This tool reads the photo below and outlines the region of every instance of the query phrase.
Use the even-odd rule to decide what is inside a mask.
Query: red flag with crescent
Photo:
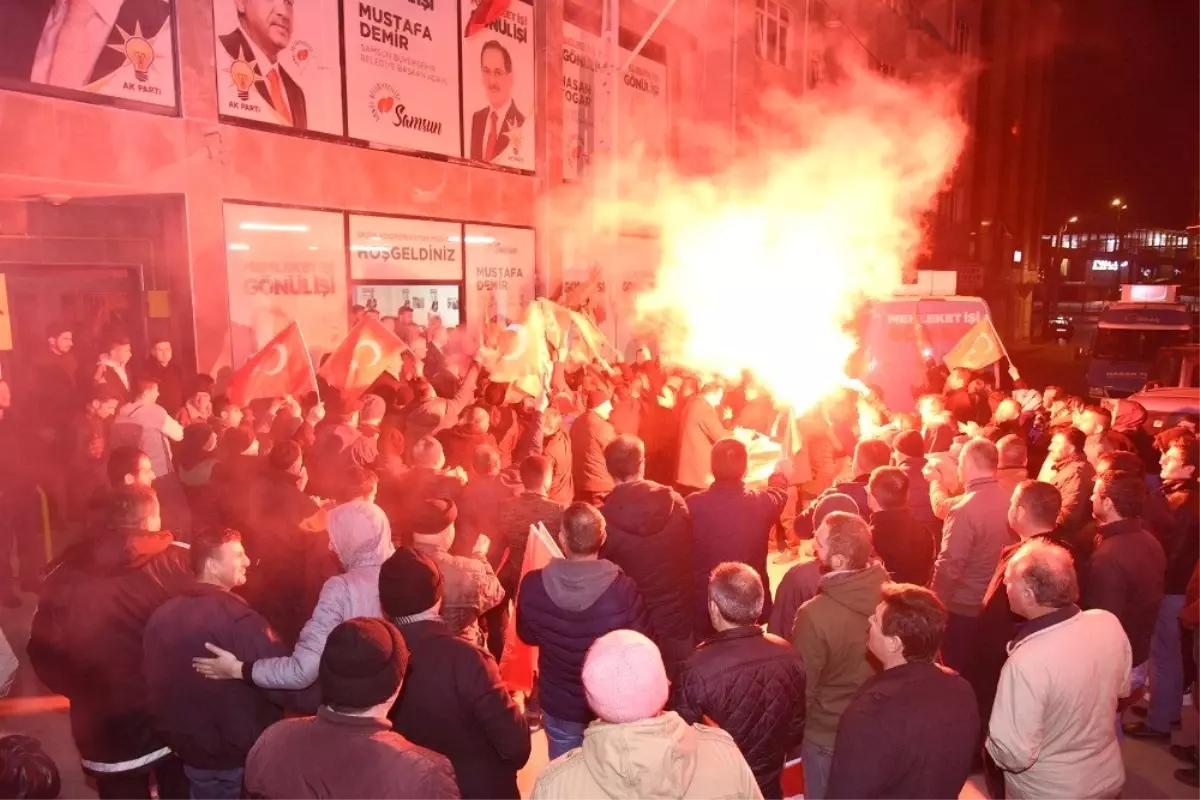
[[[500,18],[511,4],[511,0],[481,0],[472,11],[465,27],[464,38],[470,38],[484,29],[494,21]]]
[[[227,387],[227,394],[234,403],[243,406],[255,399],[280,397],[291,394],[299,394],[316,389],[310,356],[297,323],[293,321],[261,349],[247,360],[230,376]]]
[[[963,367],[973,370],[981,369],[990,365],[999,360],[1005,353],[998,333],[995,329],[990,318],[986,316],[972,327],[962,338],[944,357],[945,365],[952,369]]]
[[[389,366],[396,363],[406,347],[402,340],[379,321],[367,315],[362,321],[351,330],[347,337],[330,356],[319,371],[320,376],[341,393],[343,399],[355,398],[364,393]]]

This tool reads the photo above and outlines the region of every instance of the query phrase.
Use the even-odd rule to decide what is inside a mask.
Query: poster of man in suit
[[[35,91],[41,86],[168,107],[176,106],[176,68],[174,46],[174,10],[170,0],[6,0],[0,3],[0,84],[5,88]]]
[[[247,119],[302,131],[342,134],[339,44],[337,34],[337,1],[331,0],[214,0],[215,46],[220,113],[224,116]]]
[[[534,124],[532,14],[532,4],[519,0],[462,0],[465,24],[463,44],[463,92],[464,116],[470,118],[469,135],[466,142],[467,156],[472,160],[525,170],[533,170]]]

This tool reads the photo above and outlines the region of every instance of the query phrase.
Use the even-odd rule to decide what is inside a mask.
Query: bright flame
[[[844,370],[857,342],[846,327],[861,300],[887,297],[902,281],[902,270],[912,265],[922,246],[922,221],[957,162],[967,130],[955,107],[957,95],[954,89],[904,84],[856,73],[847,81],[810,95],[803,103],[779,96],[764,104],[770,110],[754,155],[738,159],[716,179],[657,178],[651,199],[634,207],[626,200],[617,214],[625,219],[652,219],[660,234],[662,257],[654,290],[638,297],[637,317],[657,328],[664,359],[699,372],[734,377],[747,368],[781,401],[803,411],[845,381]]]

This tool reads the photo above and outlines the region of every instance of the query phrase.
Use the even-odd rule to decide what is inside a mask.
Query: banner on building
[[[595,122],[594,97],[599,49],[598,37],[569,23],[563,23],[562,91],[563,95],[563,180],[574,181],[586,174],[594,148]]]
[[[341,55],[338,39],[338,0],[309,0],[299,3],[264,0],[213,0],[214,42],[219,109],[219,114],[304,131],[343,135]]]
[[[425,327],[435,315],[440,318],[444,326],[450,328],[458,326],[462,320],[460,302],[461,284],[457,283],[408,285],[388,284],[357,284],[352,287],[353,302],[369,310],[377,310],[382,317],[395,316],[401,307],[407,306],[412,309],[413,323]]]
[[[7,0],[0,5],[0,86],[41,93],[46,86],[80,93],[80,98],[110,98],[172,108],[176,107],[175,5],[164,0],[121,0],[91,4],[81,3],[89,17],[85,25],[77,25],[69,18],[76,4],[65,2],[25,2],[21,0]]]
[[[344,34],[348,136],[394,147],[458,157],[461,153],[459,103],[458,32],[458,7],[448,0],[366,0],[344,3]]]
[[[572,305],[579,301],[581,293],[586,295],[587,311],[612,345],[632,362],[632,350],[644,342],[637,322],[636,299],[638,294],[653,288],[661,255],[658,241],[654,239],[628,236],[615,239],[563,236],[563,282],[559,296],[572,298],[566,302]]]
[[[534,165],[535,117],[533,41],[533,4],[524,0],[460,0],[463,20],[461,58],[463,119],[466,126],[464,156],[473,160],[532,172]]]
[[[639,54],[622,75],[618,84],[617,103],[620,124],[618,130],[619,152],[627,156],[633,156],[651,164],[660,163],[669,153],[670,119],[667,91],[667,70],[665,65]],[[629,52],[621,50],[621,65],[628,60]]]
[[[412,280],[458,282],[462,280],[462,225],[457,223],[350,214],[349,219],[350,243],[350,275],[353,280],[382,280],[393,281]]]
[[[504,325],[521,319],[527,304],[535,299],[535,235],[532,229],[488,226],[467,224],[465,228],[467,273],[466,280],[468,327],[482,331],[485,325],[493,323]]]
[[[228,203],[224,205],[226,256],[233,365],[239,365],[293,321],[299,323],[314,359],[334,349],[346,336],[348,311],[343,217],[341,213]]]

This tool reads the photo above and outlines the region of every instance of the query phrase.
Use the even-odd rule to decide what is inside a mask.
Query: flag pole
[[[304,348],[309,368],[313,391],[318,394],[318,402],[321,401],[317,379],[315,366],[312,359],[311,354],[301,328],[297,321],[293,320],[293,324],[296,326],[298,335]]]

